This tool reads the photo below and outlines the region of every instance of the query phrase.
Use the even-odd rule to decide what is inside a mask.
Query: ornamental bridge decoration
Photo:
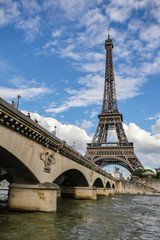
[[[0,181],[7,179],[10,183],[9,200],[8,205],[11,210],[48,211],[55,211],[57,196],[68,196],[76,198],[91,199],[96,199],[97,195],[106,195],[111,194],[115,191],[116,185],[115,179],[110,174],[105,172],[79,153],[35,122],[26,116],[21,112],[0,98]]]

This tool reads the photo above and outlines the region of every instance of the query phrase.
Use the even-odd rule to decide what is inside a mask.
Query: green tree
[[[132,174],[132,176],[139,176],[137,177],[142,178],[142,173],[145,171],[142,169],[135,169]]]
[[[156,178],[159,179],[160,179],[160,168],[155,169],[156,171]]]

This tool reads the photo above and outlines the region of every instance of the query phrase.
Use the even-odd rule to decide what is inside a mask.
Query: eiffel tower
[[[123,115],[119,112],[118,107],[116,93],[114,74],[112,53],[113,45],[112,38],[111,40],[108,32],[108,38],[105,42],[106,56],[105,76],[104,87],[104,94],[102,108],[101,112],[98,116],[99,120],[97,128],[93,138],[92,142],[87,144],[86,152],[85,156],[89,159],[94,162],[98,165],[102,167],[112,164],[120,165],[124,167],[132,173],[135,169],[142,168],[143,170],[143,166],[135,154],[134,151],[133,143],[128,141],[127,137],[122,124],[123,120]],[[109,141],[109,134],[113,135],[112,132],[116,133],[116,137],[113,141]]]

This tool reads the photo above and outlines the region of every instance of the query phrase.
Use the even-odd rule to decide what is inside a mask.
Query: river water
[[[100,197],[96,200],[85,200],[63,199],[58,199],[58,208],[57,213],[42,213],[38,212],[34,213],[25,213],[11,212],[7,210],[7,203],[0,203],[0,240],[149,240],[160,240],[160,197],[153,196],[127,195],[115,195],[108,197]],[[1,194],[0,199],[4,201],[5,196]]]

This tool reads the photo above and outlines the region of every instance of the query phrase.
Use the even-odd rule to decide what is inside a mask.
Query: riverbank
[[[138,193],[140,192],[136,193],[130,193],[132,192],[128,193],[130,192],[123,193],[125,192],[117,192],[114,194],[119,195],[117,194],[122,195],[133,195],[137,196],[135,195],[149,196],[155,196],[160,197],[160,193]]]

